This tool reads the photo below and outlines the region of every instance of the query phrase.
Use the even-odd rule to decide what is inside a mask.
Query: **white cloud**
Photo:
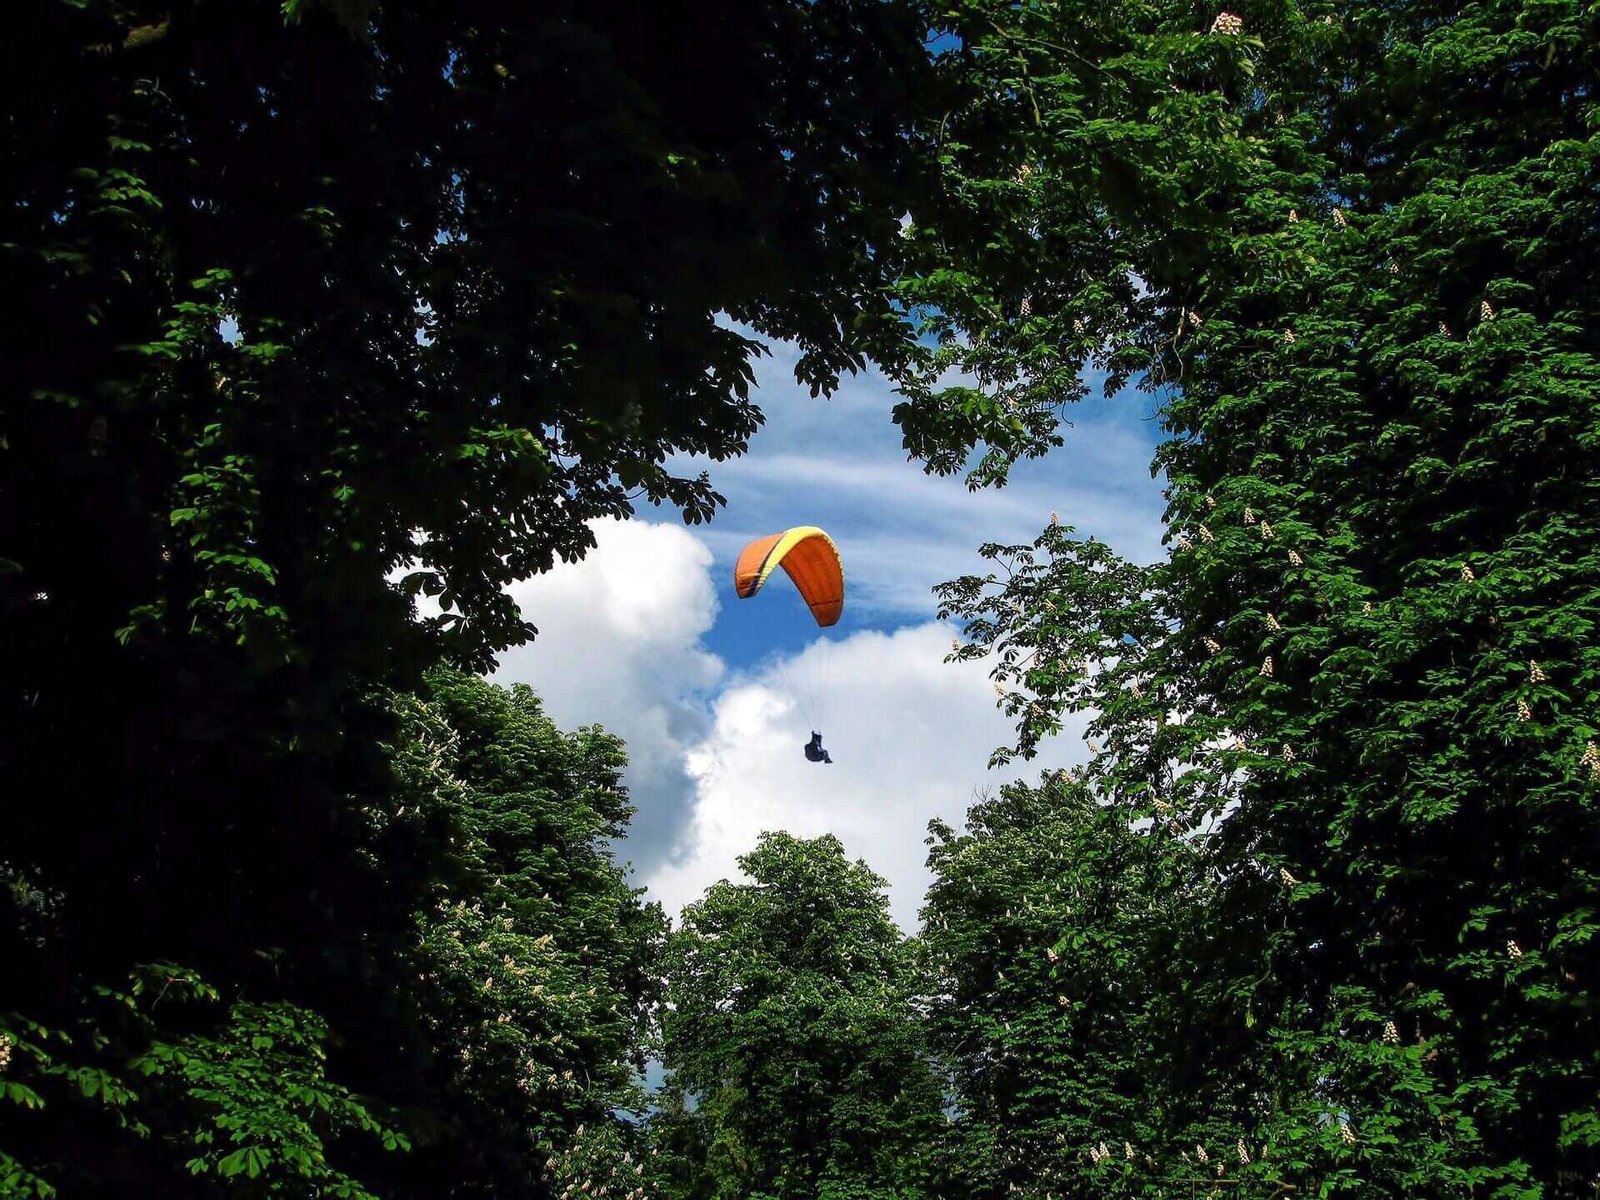
[[[1066,409],[1065,445],[1042,460],[1017,463],[1006,487],[969,492],[962,478],[930,476],[908,458],[890,412],[898,398],[889,382],[872,368],[844,379],[831,399],[816,399],[793,380],[794,349],[779,343],[757,366],[758,398],[767,420],[744,457],[721,463],[685,458],[674,463],[683,470],[705,470],[729,502],[704,536],[720,564],[730,565],[740,545],[799,522],[822,525],[838,540],[849,567],[851,613],[879,625],[923,622],[934,614],[934,585],[987,567],[976,553],[981,543],[1031,542],[1056,510],[1064,522],[1109,544],[1132,561],[1151,562],[1161,558],[1161,494],[1149,471],[1156,429],[1148,420],[1151,398],[1129,390],[1111,399],[1102,397],[1103,375],[1092,378],[1090,397]]]
[[[700,640],[714,623],[720,602],[710,574],[711,551],[682,527],[607,520],[593,523],[598,545],[581,561],[519,583],[511,590],[524,615],[539,627],[535,641],[505,653],[493,678],[500,683],[528,682],[541,695],[552,718],[565,728],[598,723],[626,739],[629,757],[628,782],[639,811],[628,850],[643,869],[666,851],[689,815],[694,787],[684,768],[685,753],[709,728],[707,699],[724,674],[724,665]]]
[[[794,657],[770,661],[754,672],[733,677],[703,643],[719,609],[710,551],[697,535],[675,526],[597,521],[597,548],[584,559],[518,585],[512,594],[541,631],[535,642],[507,653],[494,677],[498,683],[527,682],[540,693],[552,718],[565,727],[599,722],[626,739],[630,761],[628,779],[639,813],[624,852],[638,864],[642,880],[673,915],[718,879],[737,875],[736,861],[766,829],[810,837],[830,832],[889,881],[895,919],[912,928],[925,886],[925,825],[934,816],[959,824],[979,789],[1036,769],[989,772],[986,757],[1012,734],[981,663],[946,664],[952,630],[934,621],[888,633],[867,630],[840,640],[819,637]],[[813,724],[823,732],[835,764],[809,764],[800,751]],[[1081,740],[1067,738],[1042,758],[1053,765],[1082,755]]]
[[[993,691],[982,663],[944,663],[951,639],[950,628],[933,622],[889,633],[861,632],[830,646],[816,641],[799,655],[800,662],[781,664],[731,684],[717,699],[712,730],[688,755],[688,768],[696,783],[695,811],[679,856],[645,875],[652,894],[674,914],[718,879],[737,876],[736,858],[752,848],[760,831],[781,829],[806,838],[834,832],[848,850],[890,881],[891,910],[904,928],[913,928],[928,878],[924,865],[926,824],[936,816],[959,826],[978,789],[1039,770],[1036,765],[995,773],[985,769],[988,754],[1013,736],[1009,720],[995,708]],[[811,764],[801,753],[810,725],[787,679],[811,676],[816,658],[829,657],[829,685],[818,722],[835,764]],[[1041,760],[1055,766],[1083,755],[1081,743],[1066,733],[1055,746],[1047,746]],[[1082,722],[1072,729],[1081,738]]]

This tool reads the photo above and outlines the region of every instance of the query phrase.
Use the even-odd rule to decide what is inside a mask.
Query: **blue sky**
[[[701,463],[729,504],[700,535],[713,552],[716,573],[730,582],[737,549],[750,539],[799,523],[826,528],[840,546],[847,573],[847,605],[834,636],[927,621],[935,612],[934,585],[981,565],[975,550],[985,540],[1031,539],[1057,510],[1065,522],[1110,541],[1130,556],[1156,558],[1160,495],[1147,470],[1157,438],[1153,398],[1130,389],[1106,399],[1097,385],[1091,398],[1074,407],[1066,445],[1044,460],[1021,463],[1006,488],[973,494],[960,478],[929,477],[907,457],[889,413],[897,397],[875,371],[850,379],[833,399],[815,399],[792,382],[793,353],[781,345],[759,368],[759,399],[768,418],[746,457],[727,463]],[[817,630],[788,580],[777,578],[773,587],[747,602],[728,599],[706,644],[734,667],[748,667],[773,652],[791,652],[815,638]],[[671,520],[667,515],[646,511],[647,521]]]
[[[944,664],[953,631],[935,621],[934,585],[982,567],[979,544],[1032,540],[1056,510],[1061,519],[1139,561],[1160,557],[1161,493],[1148,468],[1158,436],[1151,397],[1133,391],[1075,405],[1065,446],[1044,460],[1020,465],[1006,488],[971,493],[960,478],[931,478],[907,458],[889,414],[897,397],[875,372],[847,379],[832,400],[815,399],[793,381],[794,350],[778,344],[757,366],[758,399],[767,417],[745,458],[703,465],[729,503],[709,526],[685,527],[675,514],[647,509],[634,522],[597,525],[598,548],[586,560],[518,585],[512,592],[543,633],[538,642],[505,655],[496,679],[532,683],[562,725],[601,723],[628,740],[637,817],[624,853],[671,914],[717,879],[736,874],[735,860],[763,829],[783,828],[805,837],[832,831],[889,880],[892,911],[910,928],[925,884],[923,831],[933,816],[959,824],[973,797],[1002,780],[1083,759],[1079,730],[1069,730],[1034,764],[997,774],[985,768],[989,751],[1010,737],[981,664]],[[846,564],[845,616],[832,630],[820,631],[782,574],[750,601],[732,594],[732,563],[746,541],[795,524],[819,524],[834,536]],[[808,765],[799,750],[812,723],[825,733],[835,766]],[[824,665],[828,686],[818,714],[801,701]]]

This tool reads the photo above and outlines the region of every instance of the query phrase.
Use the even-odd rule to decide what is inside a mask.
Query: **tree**
[[[720,882],[684,911],[682,928],[669,938],[662,1048],[671,1090],[691,1101],[702,1127],[713,1196],[836,1197],[924,1194],[929,1184],[929,1149],[943,1126],[938,1087],[914,1007],[915,975],[910,949],[888,917],[883,880],[861,863],[847,861],[841,844],[830,835],[809,841],[770,832],[739,862],[751,883]]]
[[[426,870],[425,893],[402,946],[372,946],[348,987],[317,1013],[282,1002],[234,1001],[220,1023],[206,1014],[222,997],[191,970],[167,964],[141,966],[126,988],[102,988],[69,1029],[0,1014],[7,1101],[33,1111],[14,1124],[25,1140],[0,1165],[8,1195],[178,1190],[189,1176],[219,1178],[270,1195],[426,1196],[523,1195],[631,1165],[617,1113],[644,1109],[638,1075],[659,989],[664,915],[643,901],[612,854],[632,812],[619,778],[625,761],[618,739],[593,728],[566,735],[554,726],[526,686],[510,690],[443,670],[430,675],[426,693],[395,695],[394,787],[360,808],[368,833],[356,869],[386,879]]]
[[[1209,922],[1217,888],[1203,847],[1170,827],[1143,832],[1064,770],[1032,787],[1013,783],[971,809],[965,833],[933,822],[930,861],[935,877],[922,918],[932,996],[927,1005],[931,1035],[954,1086],[957,1194],[970,1196],[1179,1194],[1214,1183],[1218,1166],[1235,1186],[1255,1144],[1255,1099],[1269,1083],[1252,1062],[1250,1040],[1233,1037],[1243,1003],[1217,988],[1228,977],[1213,957],[1251,947],[1253,930],[1237,930],[1224,946]]]
[[[4,250],[17,318],[5,324],[4,612],[21,651],[7,661],[5,764],[18,778],[55,778],[78,804],[24,810],[11,836],[62,891],[132,894],[102,928],[115,946],[167,941],[190,957],[210,957],[214,938],[189,946],[188,907],[251,894],[244,850],[331,816],[362,778],[324,785],[366,682],[404,683],[441,654],[477,668],[530,631],[503,588],[591,545],[590,518],[631,513],[630,495],[671,503],[699,521],[717,502],[706,478],[674,479],[662,464],[676,452],[722,458],[741,450],[760,417],[747,395],[758,344],[717,317],[799,343],[801,377],[823,390],[870,352],[894,362],[909,337],[889,307],[910,151],[903,132],[922,55],[909,11],[881,4],[736,6],[688,25],[619,5],[564,19],[486,4],[424,12],[344,4],[356,32],[312,5],[144,8],[101,0],[30,7],[17,31],[40,70],[9,80]],[[62,729],[93,729],[124,751],[103,771],[59,753]],[[302,895],[321,887],[346,845],[300,847]],[[242,954],[282,933],[241,910],[230,935]],[[415,621],[408,595],[437,595],[447,613]],[[171,936],[142,925],[160,910],[186,924]],[[118,830],[86,848],[72,832],[85,826]],[[209,780],[253,793],[223,805]]]
[[[1594,253],[1589,200],[1595,66],[1582,6],[1487,4],[1464,11],[1431,5],[1246,7],[1196,28],[1190,6],[1057,6],[1020,10],[988,26],[972,13],[968,61],[991,85],[951,141],[993,107],[1022,113],[1009,157],[954,147],[945,161],[966,194],[1017,197],[994,238],[999,298],[944,355],[1013,382],[985,402],[1038,395],[1047,369],[1097,348],[1162,390],[1172,559],[1146,571],[1051,527],[1031,546],[989,548],[1000,569],[947,591],[947,613],[971,620],[974,649],[999,649],[997,670],[1026,755],[1068,708],[1098,711],[1088,783],[1134,827],[1170,814],[1204,839],[1220,888],[1215,927],[1261,929],[1256,964],[1217,981],[1247,1005],[1235,1038],[1252,1039],[1277,1083],[1258,1124],[1281,1181],[1331,1194],[1577,1194],[1600,1169],[1600,1050],[1592,991],[1600,882],[1593,619],[1596,578],[1594,285],[1572,266]],[[1077,256],[1100,230],[1101,261]]]
[[[185,1183],[209,1193],[222,1186],[257,1196],[338,1196],[374,1200],[361,1181],[328,1160],[327,1147],[360,1134],[392,1151],[408,1148],[406,1134],[381,1120],[361,1098],[327,1076],[328,1027],[318,1015],[285,1002],[234,1002],[217,1019],[204,1012],[220,995],[192,972],[171,963],[136,966],[124,987],[102,986],[69,1028],[50,1028],[13,1012],[0,1017],[0,1100],[22,1158],[0,1149],[0,1196],[48,1199],[59,1194],[158,1194]]]
[[[657,501],[703,521],[719,501],[707,477],[674,474],[673,455],[736,455],[761,420],[748,392],[761,336],[794,341],[802,380],[821,393],[871,357],[892,365],[909,354],[910,334],[893,305],[926,59],[911,6],[862,2],[725,4],[692,19],[622,3],[533,11],[519,4],[148,3],[143,0],[46,0],[9,16],[33,69],[1,80],[0,262],[12,302],[0,327],[0,613],[9,634],[0,683],[0,768],[7,796],[5,868],[11,905],[0,929],[8,1029],[98,1027],[96,989],[120,991],[140,964],[173,963],[218,993],[217,1016],[168,1033],[222,1036],[238,1003],[291,1004],[311,1047],[325,1024],[338,1071],[407,1085],[367,1095],[379,1111],[411,1104],[417,1063],[384,1063],[419,991],[392,969],[415,950],[416,915],[458,863],[436,829],[400,821],[391,752],[402,724],[386,698],[441,660],[477,669],[532,630],[503,585],[584,553],[591,520]],[[59,1161],[114,1172],[98,1128],[47,1115]],[[594,1016],[579,1061],[609,1064],[632,1009]],[[150,1188],[174,1195],[207,1185],[170,1173]],[[468,1136],[489,1155],[510,1144],[481,1124]],[[415,595],[435,596],[444,614],[418,618]]]
[[[379,854],[396,831],[432,827],[451,859],[416,918],[416,944],[386,978],[419,980],[399,1014],[414,1023],[398,1028],[387,1052],[360,1064],[360,1077],[382,1080],[382,1095],[409,1094],[409,1107],[435,1134],[402,1165],[388,1194],[530,1194],[575,1152],[589,1165],[618,1112],[643,1112],[639,1072],[660,989],[660,954],[667,923],[658,905],[644,903],[613,854],[633,812],[619,778],[626,761],[619,740],[596,727],[565,734],[551,722],[527,686],[506,689],[456,673],[438,672],[423,697],[396,698],[405,715],[397,755],[407,779],[393,811],[377,814]],[[589,1135],[579,1154],[579,1130]]]

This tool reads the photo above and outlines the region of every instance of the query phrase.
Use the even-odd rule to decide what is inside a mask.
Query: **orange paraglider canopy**
[[[735,587],[739,598],[750,598],[760,590],[775,567],[782,565],[807,603],[819,626],[831,626],[841,618],[844,596],[842,563],[834,542],[822,529],[812,526],[801,526],[755,540],[743,548],[735,565]]]

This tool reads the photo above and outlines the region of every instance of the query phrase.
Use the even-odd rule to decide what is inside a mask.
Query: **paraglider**
[[[825,628],[837,623],[842,613],[844,594],[842,562],[836,546],[827,533],[815,526],[799,526],[753,541],[742,549],[735,564],[735,591],[740,598],[749,599],[760,591],[775,568],[781,565],[805,601],[818,625]],[[832,764],[831,755],[822,747],[821,734],[814,730],[803,750],[809,762]]]
[[[782,565],[810,609],[819,626],[828,627],[838,622],[843,609],[844,587],[842,563],[836,546],[826,532],[814,526],[800,526],[753,541],[740,551],[735,568],[735,585],[738,596],[747,600],[757,594],[777,566]]]

